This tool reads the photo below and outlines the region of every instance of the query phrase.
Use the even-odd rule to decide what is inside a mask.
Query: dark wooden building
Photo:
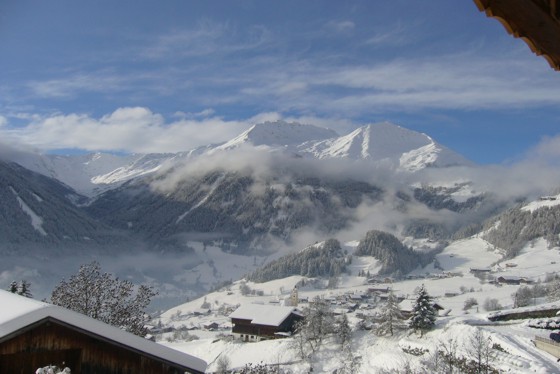
[[[296,322],[304,318],[295,307],[249,304],[240,307],[231,314],[230,317],[233,325],[232,329],[232,333],[244,341],[258,341],[262,340],[280,338],[291,335],[294,331]]]
[[[66,309],[29,299],[0,290],[0,373],[33,373],[40,367],[55,365],[61,368],[68,367],[73,374],[95,374],[115,373],[124,374],[151,373],[155,374],[204,373],[207,364],[202,360],[129,333],[117,328]]]

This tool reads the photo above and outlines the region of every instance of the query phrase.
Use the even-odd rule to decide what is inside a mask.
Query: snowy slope
[[[309,141],[314,141],[332,138],[337,136],[336,132],[331,130],[315,126],[296,123],[289,123],[282,121],[276,122],[267,122],[255,125],[236,137],[214,149],[219,150],[225,150],[234,149],[244,145],[276,147],[285,147],[289,149],[296,147],[300,144]]]
[[[440,145],[427,135],[406,129],[387,122],[360,127],[347,135],[339,137],[316,142],[302,144],[299,148],[300,152],[321,159],[341,158],[355,160],[368,160],[408,171],[416,171],[431,166],[473,165],[468,160],[456,153]]]
[[[119,184],[136,177],[150,174],[159,170],[165,164],[181,158],[183,154],[147,154],[145,155],[131,155],[134,157],[126,158],[127,164],[119,167],[104,174],[98,174],[91,177],[90,181],[96,185],[111,184]]]
[[[556,206],[560,204],[560,194],[556,195],[546,196],[541,197],[537,200],[531,202],[525,206],[521,208],[524,211],[534,212],[536,210],[543,207],[551,207]]]
[[[373,287],[391,287],[396,294],[411,297],[418,286],[424,284],[429,293],[447,310],[445,316],[440,316],[434,329],[421,337],[408,330],[398,332],[393,336],[376,336],[373,332],[356,329],[360,313],[369,312],[365,309],[346,313],[354,330],[350,353],[361,363],[352,373],[427,372],[427,366],[436,350],[454,348],[457,355],[472,358],[472,339],[479,330],[491,347],[491,365],[502,372],[515,373],[558,373],[558,367],[555,357],[536,348],[532,341],[536,336],[547,337],[550,331],[529,328],[522,320],[505,323],[492,323],[486,317],[490,314],[483,309],[483,300],[495,297],[504,308],[512,308],[513,295],[520,286],[510,285],[496,286],[476,277],[469,271],[471,267],[489,267],[497,262],[492,275],[523,275],[535,280],[544,279],[546,273],[559,271],[553,264],[560,259],[558,248],[551,251],[543,240],[524,248],[522,255],[515,259],[516,267],[511,269],[501,262],[501,256],[484,240],[474,237],[451,244],[437,257],[444,270],[429,267],[417,270],[417,276],[423,275],[422,279],[402,280]],[[172,338],[171,333],[158,336],[160,342],[170,347],[199,356],[209,363],[209,370],[216,370],[219,357],[229,357],[231,368],[240,368],[249,363],[276,365],[293,373],[308,373],[311,365],[316,373],[331,373],[345,365],[346,357],[334,338],[326,338],[323,348],[304,361],[299,357],[291,338],[251,343],[243,343],[223,338],[232,332],[228,315],[239,305],[282,303],[302,277],[291,277],[266,283],[246,283],[250,288],[261,291],[263,295],[241,295],[239,282],[198,299],[178,306],[161,315],[159,319],[165,326],[186,327],[190,329],[187,339]],[[363,284],[364,279],[356,275],[358,270],[364,270],[364,258],[353,266],[351,275],[343,277],[337,288],[331,290],[312,285],[308,279],[305,287],[299,287],[299,299],[319,296],[334,300],[338,296],[365,292],[371,285]],[[479,305],[467,311],[462,309],[468,298],[478,299]],[[199,315],[201,305],[207,305],[211,312]],[[219,325],[218,330],[209,330],[205,326],[213,322]],[[347,248],[355,247],[355,243],[348,243]],[[445,295],[454,292],[458,295]]]
[[[388,122],[372,124],[361,127],[346,135],[338,136],[334,131],[314,126],[280,121],[260,124],[254,126],[238,136],[211,151],[235,149],[243,145],[264,146],[274,149],[281,149],[291,152],[296,152],[302,156],[321,159],[336,159],[365,160],[375,163],[391,166],[396,169],[411,171],[417,171],[430,166],[440,167],[462,165],[473,165],[470,161],[436,142],[428,135],[410,130]]]
[[[162,165],[169,161],[181,156],[181,154],[140,154],[120,155],[105,153],[96,153],[77,155],[61,155],[30,153],[21,153],[9,159],[28,169],[55,179],[71,187],[78,192],[86,196],[93,196],[110,188],[114,188],[130,179],[157,171]]]

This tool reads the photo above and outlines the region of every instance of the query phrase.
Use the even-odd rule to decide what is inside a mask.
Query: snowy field
[[[495,285],[474,275],[470,270],[476,268],[490,268],[492,277],[497,278],[502,275],[525,277],[535,282],[544,279],[546,275],[559,271],[560,255],[558,248],[548,249],[545,240],[537,241],[523,249],[521,255],[512,260],[502,261],[501,253],[482,239],[474,237],[453,243],[437,255],[438,269],[431,265],[409,274],[418,278],[378,285],[374,287],[391,287],[395,294],[412,300],[418,286],[423,284],[429,293],[443,308],[435,328],[422,337],[409,330],[400,331],[394,336],[377,336],[371,331],[357,329],[361,309],[347,313],[353,332],[350,355],[361,363],[355,373],[384,373],[403,372],[408,367],[414,372],[426,372],[426,364],[438,349],[455,347],[459,356],[468,356],[470,338],[478,331],[497,349],[492,349],[492,366],[506,373],[560,373],[560,365],[553,356],[536,348],[532,340],[537,336],[547,337],[551,331],[531,328],[524,320],[494,323],[486,319],[490,313],[482,308],[487,298],[497,299],[504,309],[513,308],[513,296],[519,285]],[[292,338],[250,343],[245,343],[231,339],[231,324],[228,315],[239,305],[252,304],[282,304],[303,278],[307,284],[299,289],[299,299],[319,296],[334,300],[340,295],[365,293],[371,285],[366,284],[366,278],[356,276],[361,271],[370,271],[373,275],[379,267],[375,258],[354,257],[351,268],[351,275],[342,276],[336,289],[326,289],[325,284],[296,276],[260,284],[247,282],[247,286],[256,291],[254,295],[241,295],[239,280],[226,288],[168,310],[157,319],[164,326],[187,329],[186,335],[173,337],[171,332],[158,335],[158,342],[199,357],[208,362],[208,372],[216,371],[219,358],[225,356],[230,360],[230,368],[240,368],[249,363],[276,365],[291,373],[308,373],[311,365],[314,372],[329,373],[342,368],[349,359],[347,354],[343,353],[333,338],[327,340],[323,347],[309,359],[302,360],[292,346]],[[465,300],[475,298],[479,303],[467,311],[463,310]],[[355,241],[345,246],[351,252],[356,245]],[[208,328],[212,322],[216,329]]]

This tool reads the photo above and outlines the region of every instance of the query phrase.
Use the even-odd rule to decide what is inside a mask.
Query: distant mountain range
[[[121,155],[102,153],[66,156],[17,152],[5,159],[13,163],[5,163],[6,192],[5,211],[20,220],[6,220],[4,244],[35,242],[56,244],[63,247],[85,238],[89,241],[103,243],[112,242],[112,238],[139,240],[147,247],[162,250],[183,250],[189,241],[217,244],[224,249],[243,254],[269,252],[281,247],[296,245],[301,237],[322,239],[363,226],[361,234],[371,229],[386,229],[396,234],[438,240],[448,238],[463,227],[497,212],[504,204],[497,202],[490,193],[474,190],[468,180],[448,180],[443,184],[420,177],[425,169],[476,168],[472,162],[436,142],[427,135],[384,122],[361,127],[344,136],[320,127],[279,121],[257,124],[229,141],[174,154],[141,154]],[[39,181],[50,188],[42,192],[44,204],[24,197],[24,187],[35,190]],[[368,227],[367,218],[377,222]],[[12,181],[16,174],[22,181]],[[68,234],[70,227],[77,232]]]
[[[427,135],[406,129],[390,123],[381,123],[363,126],[344,136],[340,136],[332,130],[314,126],[279,121],[257,124],[233,139],[222,144],[202,146],[196,149],[174,154],[142,154],[120,155],[101,153],[68,156],[47,154],[19,154],[10,160],[38,173],[57,179],[82,194],[92,197],[132,179],[154,173],[160,170],[163,166],[221,152],[250,147],[307,158],[320,159],[364,160],[370,163],[402,171],[418,171],[428,167],[473,166],[472,162],[436,142]]]
[[[19,266],[19,255],[26,253],[42,258],[63,254],[79,253],[82,259],[107,255],[143,253],[177,256],[182,260],[165,266],[180,266],[183,271],[206,264],[214,279],[200,283],[200,273],[194,279],[198,293],[220,278],[220,254],[200,252],[202,248],[218,248],[224,256],[250,255],[265,261],[329,238],[361,240],[372,230],[386,231],[406,242],[407,249],[416,240],[439,243],[483,232],[494,245],[511,245],[518,249],[527,241],[543,235],[553,241],[557,230],[539,231],[530,221],[538,218],[539,227],[558,216],[555,209],[548,215],[511,212],[504,216],[497,215],[518,202],[501,199],[490,191],[479,190],[462,172],[478,168],[473,163],[425,135],[388,123],[367,125],[341,137],[331,130],[314,126],[282,122],[256,124],[230,141],[174,154],[120,155],[101,153],[68,156],[4,152],[0,164],[0,253],[12,256],[8,266]],[[384,267],[386,272],[409,269],[415,258],[408,255]],[[163,273],[155,269],[154,274],[134,273],[140,278],[159,279]],[[512,234],[512,228],[521,232],[529,226],[531,235]],[[166,274],[168,284],[179,282],[174,274]],[[11,273],[0,270],[0,281]],[[401,262],[408,264],[406,269],[396,269]],[[241,267],[236,270],[240,275],[248,271]]]

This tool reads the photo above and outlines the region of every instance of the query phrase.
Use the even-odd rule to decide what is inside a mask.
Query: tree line
[[[351,261],[351,257],[344,254],[339,241],[335,239],[329,239],[321,244],[308,247],[300,252],[289,254],[267,264],[248,275],[246,279],[256,282],[266,282],[271,280],[284,278],[289,276],[298,275],[309,277],[335,277],[347,270],[347,266]]]

